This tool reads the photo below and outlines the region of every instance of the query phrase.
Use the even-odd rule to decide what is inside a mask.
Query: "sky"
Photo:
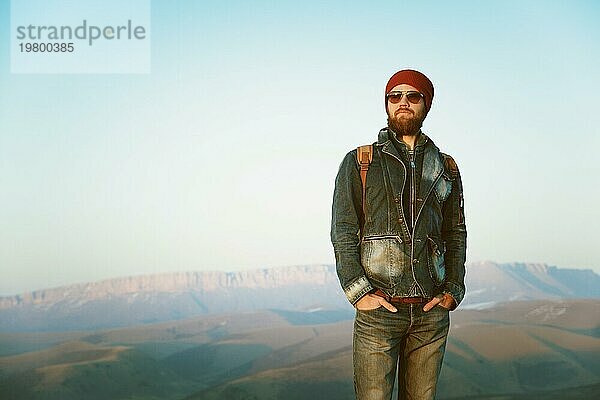
[[[600,3],[593,1],[326,1],[151,1],[150,73],[11,74],[10,0],[0,1],[0,295],[10,295],[48,287],[138,274],[198,270],[236,270],[335,262],[329,236],[333,185],[340,161],[351,148],[373,142],[386,122],[383,94],[387,79],[398,70],[410,67],[424,72],[435,84],[435,98],[422,130],[458,162],[463,181],[468,239],[467,261],[536,262],[567,268],[600,269],[598,239],[600,184],[598,159],[600,114],[596,109],[600,101]]]

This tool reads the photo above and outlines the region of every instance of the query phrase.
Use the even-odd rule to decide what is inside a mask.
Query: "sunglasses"
[[[390,103],[395,104],[399,103],[405,94],[408,101],[413,104],[418,104],[421,100],[424,97],[422,93],[415,91],[390,91],[386,96],[386,98]]]

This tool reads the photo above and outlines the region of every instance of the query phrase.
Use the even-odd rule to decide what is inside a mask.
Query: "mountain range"
[[[334,265],[311,265],[236,272],[189,272],[127,277],[67,286],[0,298],[0,399],[136,399],[140,400],[249,399],[352,399],[352,320],[354,312],[340,289]],[[600,398],[600,277],[590,270],[573,270],[538,264],[480,262],[467,264],[467,294],[459,309],[451,314],[452,323],[439,388],[439,399],[516,400],[541,398],[566,400]]]
[[[274,309],[285,311],[321,310],[326,313],[311,314],[317,318],[325,318],[330,321],[352,318],[352,308],[341,291],[334,265],[310,265],[251,270],[236,272],[185,272],[126,277],[35,291],[19,295],[0,297],[0,332],[59,332],[73,330],[87,330],[129,326],[190,318],[201,315]],[[501,302],[521,300],[574,298],[600,298],[600,276],[591,270],[564,269],[541,264],[479,262],[468,264],[466,277],[467,293],[461,305],[461,309],[483,309]]]

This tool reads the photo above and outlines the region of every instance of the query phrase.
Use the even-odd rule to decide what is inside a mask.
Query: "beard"
[[[393,116],[388,115],[388,127],[398,135],[400,136],[416,136],[419,132],[425,118],[425,114],[423,112],[415,113],[413,111],[413,115],[409,115],[404,113],[400,113]]]

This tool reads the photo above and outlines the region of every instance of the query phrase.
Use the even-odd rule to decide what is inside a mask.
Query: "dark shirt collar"
[[[388,127],[381,130],[379,136],[379,142],[391,140],[394,145],[398,150],[400,152],[409,151],[408,145],[404,142],[398,139],[396,133]],[[429,139],[420,129],[415,142],[414,151],[421,152]]]

